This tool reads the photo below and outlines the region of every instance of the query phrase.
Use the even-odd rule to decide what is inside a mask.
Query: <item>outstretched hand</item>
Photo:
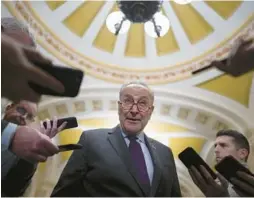
[[[254,39],[250,39],[245,41],[241,40],[237,43],[231,55],[227,60],[226,63],[221,61],[215,61],[210,64],[214,66],[220,70],[231,75],[235,76],[239,76],[249,71],[254,68]]]
[[[2,33],[1,38],[1,53],[2,61],[1,59],[2,71],[2,96],[6,97],[12,101],[27,100],[34,102],[38,102],[40,98],[40,94],[36,93],[34,90],[29,87],[28,82],[32,82],[41,86],[49,88],[55,91],[60,93],[64,92],[64,86],[57,80],[52,76],[46,73],[37,67],[33,63],[34,61],[48,64],[52,62],[40,54],[39,52],[32,48],[24,46],[8,36]]]
[[[241,196],[245,196],[243,197],[250,196],[254,196],[254,176],[251,175],[244,172],[239,171],[238,173],[237,171],[237,176],[240,178],[232,178],[231,181],[232,184],[239,187],[240,188],[234,188],[234,190]],[[242,189],[243,191],[239,190]],[[243,192],[244,191],[246,192]]]
[[[193,181],[197,186],[204,194],[207,197],[228,197],[229,195],[227,188],[228,188],[228,183],[224,177],[219,174],[217,174],[220,183],[214,180],[210,173],[206,170],[204,166],[200,165],[199,170],[195,167],[193,166],[189,169],[189,173]]]
[[[51,123],[49,119],[44,120],[46,121],[46,128],[43,123],[45,121],[42,121],[40,122],[40,126],[42,130],[41,131],[46,135],[51,138],[55,137],[56,135],[64,129],[67,124],[67,122],[63,122],[58,128],[57,126],[57,122],[58,120],[56,116],[53,118],[53,122],[51,126]]]

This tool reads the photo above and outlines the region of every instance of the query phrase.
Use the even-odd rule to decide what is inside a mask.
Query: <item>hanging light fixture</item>
[[[106,24],[108,28],[110,31],[111,32],[116,35],[121,34],[122,34],[126,33],[129,29],[131,24],[129,20],[127,20],[123,13],[119,11],[111,13],[107,18],[106,23]]]
[[[145,32],[150,36],[155,37],[159,37],[163,36],[168,32],[169,28],[169,22],[166,16],[163,15],[160,11],[163,0],[146,1],[134,1],[118,0],[117,3],[120,11],[111,13],[108,17],[106,21],[107,26],[110,31],[116,35],[127,32],[132,22],[133,23],[145,23]]]
[[[190,3],[191,3],[192,0],[174,0],[174,2],[180,4],[184,5]]]
[[[163,37],[168,31],[170,26],[169,20],[160,12],[157,12],[150,21],[146,22],[145,25],[145,32],[150,36],[155,38],[159,37]]]

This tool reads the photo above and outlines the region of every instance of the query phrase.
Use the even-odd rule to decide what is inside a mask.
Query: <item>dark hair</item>
[[[246,137],[241,133],[235,130],[227,129],[229,130],[223,130],[219,131],[216,135],[216,137],[224,136],[228,136],[233,138],[234,140],[235,145],[239,148],[242,148],[247,150],[248,152],[247,157],[246,155],[245,161],[247,161],[250,151],[250,145]]]

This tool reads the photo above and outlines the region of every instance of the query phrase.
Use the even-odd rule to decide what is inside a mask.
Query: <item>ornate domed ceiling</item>
[[[55,141],[62,144],[71,143],[76,143],[83,129],[103,127],[111,127],[116,124],[118,94],[120,83],[133,80],[142,80],[154,85],[156,97],[155,110],[151,122],[147,128],[148,134],[164,144],[170,146],[175,156],[185,147],[191,144],[211,166],[214,162],[212,149],[215,134],[219,129],[232,128],[237,129],[253,139],[254,81],[252,72],[237,78],[225,75],[215,79],[222,73],[215,69],[207,70],[196,76],[190,76],[191,72],[208,64],[215,59],[221,59],[227,56],[235,40],[241,36],[253,33],[254,25],[254,1],[195,1],[186,5],[181,5],[168,0],[164,0],[162,11],[168,18],[171,25],[169,31],[164,37],[156,39],[148,36],[145,32],[143,23],[132,25],[127,33],[116,36],[107,29],[106,20],[108,15],[118,9],[115,1],[89,1],[3,1],[2,16],[14,16],[28,24],[38,43],[41,51],[58,61],[72,67],[81,68],[88,74],[84,80],[82,89],[78,97],[73,99],[45,97],[40,104],[39,119],[51,118],[56,115],[60,117],[77,116],[79,123],[79,128],[61,133]],[[37,187],[41,192],[40,196],[49,196],[56,181],[61,171],[56,160],[49,164],[48,174],[41,173],[46,179],[44,184],[40,182]],[[191,197],[190,191],[195,191],[195,186],[190,182],[184,181],[188,174],[184,166],[176,159],[177,166],[182,183],[188,190],[187,194]],[[64,161],[69,157],[70,153],[63,153],[59,158],[63,157]],[[45,195],[46,188],[50,193]],[[51,166],[56,166],[53,170]]]
[[[84,69],[89,74],[97,78],[112,82],[121,83],[125,81],[136,80],[143,80],[151,84],[161,84],[191,78],[191,72],[208,64],[214,59],[220,59],[227,56],[234,40],[241,35],[248,34],[253,26],[254,22],[254,2],[248,1],[193,1],[191,4],[181,5],[174,2],[165,0],[162,7],[162,11],[168,18],[171,25],[167,34],[163,37],[155,39],[149,36],[145,33],[143,24],[132,24],[129,30],[126,34],[116,36],[107,29],[106,23],[106,19],[109,14],[118,9],[115,1],[34,1],[4,2],[9,11],[15,16],[29,23],[39,43],[43,47],[60,60],[68,65]]]

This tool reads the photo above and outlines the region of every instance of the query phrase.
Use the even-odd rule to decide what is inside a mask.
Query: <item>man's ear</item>
[[[154,107],[153,105],[150,109],[150,115],[149,119],[150,121],[154,108]]]
[[[239,149],[239,154],[241,159],[246,159],[247,155],[248,157],[248,153],[247,149],[243,148]]]
[[[154,107],[153,105],[151,108],[151,115],[153,113]]]

